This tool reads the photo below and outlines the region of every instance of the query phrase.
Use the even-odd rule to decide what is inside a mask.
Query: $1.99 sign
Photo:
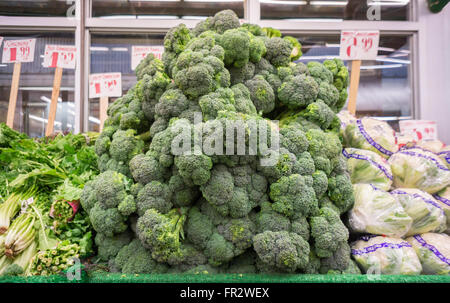
[[[4,43],[2,61],[2,63],[31,62],[35,61],[34,60],[34,55],[35,45],[36,39],[28,39],[24,40],[6,40]]]
[[[57,67],[73,69],[75,68],[76,58],[76,47],[68,45],[46,45],[45,49],[43,65],[45,67]]]
[[[122,90],[121,73],[103,73],[101,74],[93,74],[89,75],[89,98],[110,97],[120,97],[122,94]]]
[[[379,43],[379,31],[341,31],[340,54],[340,58],[343,60],[375,60],[377,56]]]

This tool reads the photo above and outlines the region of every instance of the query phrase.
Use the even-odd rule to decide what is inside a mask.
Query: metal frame
[[[1,17],[0,22],[0,31],[71,31],[75,32],[75,43],[79,51],[77,56],[78,62],[75,73],[75,107],[76,111],[75,132],[88,131],[89,119],[88,79],[90,62],[90,45],[91,33],[106,32],[134,33],[138,32],[155,33],[164,33],[169,29],[181,23],[192,28],[199,21],[193,20],[172,20],[166,19],[150,20],[146,19],[124,20],[92,18],[92,0],[76,0],[76,18],[42,17]],[[420,117],[420,96],[419,77],[422,67],[419,60],[421,27],[417,13],[418,0],[411,0],[410,21],[359,21],[325,22],[305,21],[261,20],[260,15],[260,0],[244,0],[244,21],[258,24],[263,27],[268,26],[277,28],[287,34],[337,34],[342,30],[350,30],[354,29],[365,30],[380,30],[381,34],[400,35],[410,35],[411,61],[412,114],[414,118]]]

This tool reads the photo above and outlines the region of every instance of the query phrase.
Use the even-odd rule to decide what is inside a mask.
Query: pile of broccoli
[[[336,115],[347,100],[348,70],[338,59],[305,64],[293,62],[301,56],[301,45],[295,38],[283,35],[279,31],[250,24],[241,25],[234,11],[225,10],[199,23],[192,30],[182,24],[170,30],[164,38],[165,51],[161,61],[150,54],[136,68],[138,82],[123,96],[109,106],[105,127],[95,145],[101,174],[85,186],[81,202],[89,216],[96,233],[97,259],[109,264],[110,270],[129,273],[344,273],[357,271],[350,258],[349,233],[340,218],[355,202],[339,135],[340,121]],[[252,120],[267,127],[257,134],[279,139],[279,149],[262,152],[263,143],[258,142],[256,150],[251,150]],[[234,131],[244,133],[244,140],[218,140],[217,131],[228,127],[232,122],[240,124]],[[181,153],[173,153],[174,146],[179,147],[180,134],[194,135],[188,137],[189,149]],[[246,153],[235,150],[235,143],[244,144]],[[217,153],[205,152],[206,146]],[[262,163],[271,159],[270,166]],[[272,121],[279,120],[279,126]]]

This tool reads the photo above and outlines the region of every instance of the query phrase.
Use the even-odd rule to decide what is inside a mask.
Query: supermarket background
[[[435,120],[438,124],[439,139],[450,144],[450,85],[450,59],[447,51],[450,47],[450,7],[437,14],[430,13],[425,0],[386,0],[382,1],[340,0],[331,1],[223,0],[167,0],[163,1],[99,0],[76,1],[66,0],[18,0],[14,1],[0,1],[0,35],[7,39],[36,38],[35,60],[31,63],[23,63],[14,128],[35,137],[44,135],[50,103],[54,69],[42,67],[45,44],[59,44],[76,45],[79,50],[76,70],[64,70],[56,119],[55,130],[71,130],[77,132],[99,129],[99,99],[88,99],[88,77],[89,73],[122,72],[122,88],[125,93],[137,79],[131,69],[131,46],[136,45],[162,45],[164,36],[168,29],[180,23],[192,26],[199,21],[224,9],[232,9],[246,22],[277,28],[298,38],[304,48],[300,61],[305,63],[311,60],[321,61],[338,56],[340,31],[344,29],[379,30],[381,34],[378,56],[375,61],[363,61],[357,107],[357,116],[373,116],[387,121],[396,129],[400,120],[413,119]],[[6,117],[13,64],[0,64],[0,122],[4,122]],[[381,21],[371,21],[367,20],[367,11],[374,5],[379,5]]]

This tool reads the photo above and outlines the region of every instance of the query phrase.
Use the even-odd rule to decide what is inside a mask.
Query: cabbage
[[[364,184],[354,184],[355,203],[353,208],[349,213],[349,224],[351,229],[356,232],[366,233],[399,237],[403,237],[409,230],[412,224],[413,220],[406,212],[398,200],[387,192],[381,190],[372,185]]]
[[[383,190],[387,191],[391,188],[393,178],[391,170],[385,159],[374,152],[366,150],[351,148],[347,148],[342,151],[347,160],[348,166],[351,176],[351,180],[353,184],[359,183],[372,184]]]
[[[417,235],[409,238],[407,240],[412,246],[416,252],[422,265],[424,274],[450,275],[450,236],[444,234],[430,233],[426,233],[421,235]]]
[[[368,274],[408,275],[417,275],[421,273],[422,267],[418,257],[411,244],[404,240],[397,238],[384,237],[380,236],[374,237],[364,237],[357,241],[351,245],[351,252],[352,256],[361,268]]]
[[[432,194],[437,192],[449,185],[450,185],[450,171],[439,157],[433,153],[419,148],[413,148],[409,149],[402,149],[389,158],[388,162],[391,166],[391,168],[394,178],[394,186],[397,188],[417,188]]]
[[[409,236],[429,232],[444,232],[447,228],[446,224],[447,220],[443,209],[435,199],[429,194],[420,190],[416,189],[400,188],[402,189],[396,189],[390,193],[395,196],[401,204],[407,213],[413,220],[412,226],[405,236]]]
[[[434,195],[434,197],[438,203],[443,209],[446,215],[447,221],[447,230],[444,232],[450,235],[450,186],[441,191]]]
[[[364,118],[356,120],[355,124],[351,124],[346,127],[344,135],[344,146],[374,151],[385,158],[389,158],[394,153],[398,150],[397,138],[394,130],[385,122],[370,118]]]

